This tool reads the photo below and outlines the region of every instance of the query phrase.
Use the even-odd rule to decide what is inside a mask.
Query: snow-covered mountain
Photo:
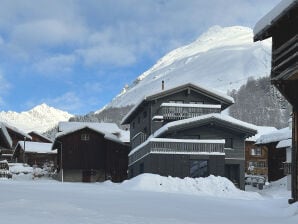
[[[104,108],[115,107],[122,107],[128,105],[133,105],[145,96],[161,90],[161,81],[165,80],[165,89],[185,83],[190,82],[226,92],[228,90],[237,89],[246,82],[249,77],[254,77],[256,78],[270,75],[271,49],[271,40],[253,43],[253,32],[250,28],[237,26],[223,28],[218,26],[214,26],[192,43],[174,50],[169,53],[159,60],[153,67],[146,71],[137,78],[132,85],[126,87]]]
[[[70,117],[73,117],[73,115],[61,110],[56,109],[47,105],[43,103],[43,104],[37,106],[28,111],[23,112],[19,113],[11,111],[6,112],[4,111],[0,112],[0,121],[6,122],[11,125],[16,127],[26,132],[35,131],[42,133],[57,125],[59,121],[68,121]]]

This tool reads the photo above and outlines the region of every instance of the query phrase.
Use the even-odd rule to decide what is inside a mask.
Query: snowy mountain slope
[[[28,111],[19,113],[11,111],[5,112],[4,111],[0,112],[0,121],[6,122],[11,125],[16,127],[26,132],[35,131],[42,133],[57,125],[59,121],[68,121],[70,117],[73,117],[73,115],[63,111],[56,109],[45,104],[42,104],[35,107]]]
[[[253,31],[249,28],[237,26],[223,28],[216,26],[211,28],[205,33],[200,36],[197,40],[190,44],[174,50],[163,57],[150,69],[139,76],[132,85],[125,87],[120,94],[113,99],[106,107],[120,107],[128,105],[133,105],[146,95],[149,95],[161,89],[161,83],[164,79],[166,89],[185,83],[190,82],[226,92],[228,90],[236,89],[246,82],[249,77],[260,77],[270,75],[271,47],[271,40],[261,42],[253,43]]]

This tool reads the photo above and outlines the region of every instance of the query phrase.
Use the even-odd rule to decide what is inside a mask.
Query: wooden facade
[[[264,176],[268,181],[268,148],[265,146],[257,146],[255,145],[255,141],[246,141],[245,144],[245,162],[246,162],[245,166],[245,170],[247,174],[257,175],[260,176]]]
[[[272,84],[276,86],[293,107],[293,133],[292,162],[293,166],[292,173],[292,199],[289,200],[290,203],[298,201],[298,153],[297,149],[298,131],[298,65],[298,4],[296,0],[284,2],[282,2],[258,23],[257,24],[254,31],[254,40],[257,41],[272,37],[272,57],[271,78]],[[281,12],[277,15],[273,14],[277,11]]]
[[[222,110],[233,104],[233,99],[227,96],[217,94],[211,91],[192,84],[188,84],[162,91],[154,95],[148,96],[138,105],[133,108],[123,120],[122,124],[130,124],[131,142],[132,150],[129,155],[129,177],[131,178],[145,172],[167,176],[182,177],[201,177],[211,175],[216,175],[228,177],[238,188],[244,189],[244,171],[245,167],[244,144],[244,139],[250,136],[256,134],[256,130],[243,126],[235,119],[219,114]],[[224,141],[219,143],[219,140]]]
[[[87,182],[102,181],[110,179],[115,182],[121,182],[127,178],[128,156],[128,146],[117,140],[116,136],[112,139],[106,138],[104,134],[90,128],[86,127],[84,128],[80,128],[69,133],[63,134],[57,137],[54,142],[53,149],[58,149],[57,163],[58,165],[59,178],[62,179],[62,173],[64,181],[80,181]]]

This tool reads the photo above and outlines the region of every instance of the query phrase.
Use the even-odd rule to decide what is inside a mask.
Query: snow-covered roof
[[[7,133],[6,125],[5,127],[4,123],[0,122],[0,130],[2,133],[10,149],[11,147],[12,149],[12,144],[13,144],[12,140],[8,132]]]
[[[200,144],[206,143],[221,144],[225,144],[225,140],[223,139],[182,139],[164,138],[155,138],[154,135],[151,135],[146,141],[139,145],[135,148],[129,153],[129,156],[133,155],[133,154],[142,148],[150,142],[168,142],[185,143],[202,143]],[[208,152],[204,152],[205,155]],[[224,153],[219,153],[219,152],[217,153],[222,154]],[[184,153],[185,155],[185,152]]]
[[[287,140],[283,140],[278,143],[276,147],[277,148],[285,148],[292,147],[292,139],[285,139]]]
[[[256,144],[264,144],[276,142],[279,142],[283,140],[291,139],[292,137],[292,133],[291,129],[287,127],[287,128],[280,129],[266,134],[262,135],[256,140]]]
[[[61,137],[75,132],[79,130],[81,130],[87,128],[92,130],[105,136],[103,137],[105,138],[115,142],[122,143],[123,143],[116,135],[107,131],[103,129],[103,126],[90,125],[94,123],[90,123],[90,124],[85,123],[85,125],[75,125],[71,128],[69,128],[62,132],[58,132],[56,135],[56,138],[60,138]],[[120,135],[120,132],[118,132],[116,133]]]
[[[169,123],[165,125],[159,129],[154,133],[154,137],[157,137],[164,133],[170,129],[189,125],[197,125],[207,120],[213,119],[218,121],[221,122],[231,125],[236,128],[239,128],[251,135],[257,132],[257,128],[255,125],[245,122],[241,121],[230,116],[219,113],[210,113],[212,114],[208,114],[191,118],[175,121]]]
[[[294,5],[297,4],[298,4],[298,0],[283,0],[277,5],[268,13],[261,19],[257,22],[255,26],[253,31],[255,36],[258,35],[259,35],[260,32],[265,32],[263,31],[268,30],[271,25],[280,18],[281,15]]]
[[[163,103],[162,102],[161,107],[187,107],[204,108],[209,108],[220,109],[221,107],[221,105],[207,104],[192,104],[176,103]]]
[[[223,139],[180,139],[164,138],[150,138],[149,141],[152,142],[168,142],[185,143],[208,143],[221,144],[225,144],[225,140]]]
[[[61,132],[69,131],[75,129],[80,129],[83,127],[88,127],[96,130],[100,130],[104,132],[113,133],[111,134],[116,134],[121,132],[121,129],[114,123],[107,123],[89,122],[59,122],[58,126],[58,130]]]
[[[51,150],[52,148],[52,143],[33,142],[29,141],[23,142],[25,141],[19,141],[16,147],[18,147],[19,146],[23,151],[25,147],[25,152],[32,153],[38,153],[53,154],[57,153],[57,150]]]
[[[50,142],[53,142],[51,139],[35,131],[31,131],[33,132],[28,133],[31,137],[31,134],[34,134]]]
[[[196,85],[192,83],[188,83],[175,87],[168,90],[160,91],[156,93],[146,96],[134,105],[134,106],[124,117],[121,122],[121,124],[126,124],[131,116],[143,102],[148,101],[159,98],[165,95],[171,94],[172,92],[179,91],[182,89],[191,87],[201,93],[209,96],[215,98],[220,101],[225,102],[226,105],[222,107],[224,109],[228,106],[234,103],[234,99],[231,97],[223,93],[213,89],[204,87],[202,86]]]
[[[275,127],[265,126],[256,126],[257,130],[257,134],[246,139],[246,141],[250,141],[255,142],[260,136],[265,134],[270,133],[277,130]]]
[[[32,137],[26,133],[15,127],[8,124],[4,122],[1,122],[5,128],[10,130],[16,133],[25,137],[30,140],[32,139]]]
[[[11,136],[9,134],[8,129],[22,136],[28,138],[26,139],[31,140],[32,138],[31,136],[16,128],[12,126],[11,126],[4,122],[0,122],[0,131],[3,135],[5,140],[7,143],[10,149],[11,148],[13,147],[13,142]]]

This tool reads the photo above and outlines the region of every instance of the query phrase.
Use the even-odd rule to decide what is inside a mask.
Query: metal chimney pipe
[[[162,80],[162,89],[163,91],[165,86],[164,85],[164,80]]]

